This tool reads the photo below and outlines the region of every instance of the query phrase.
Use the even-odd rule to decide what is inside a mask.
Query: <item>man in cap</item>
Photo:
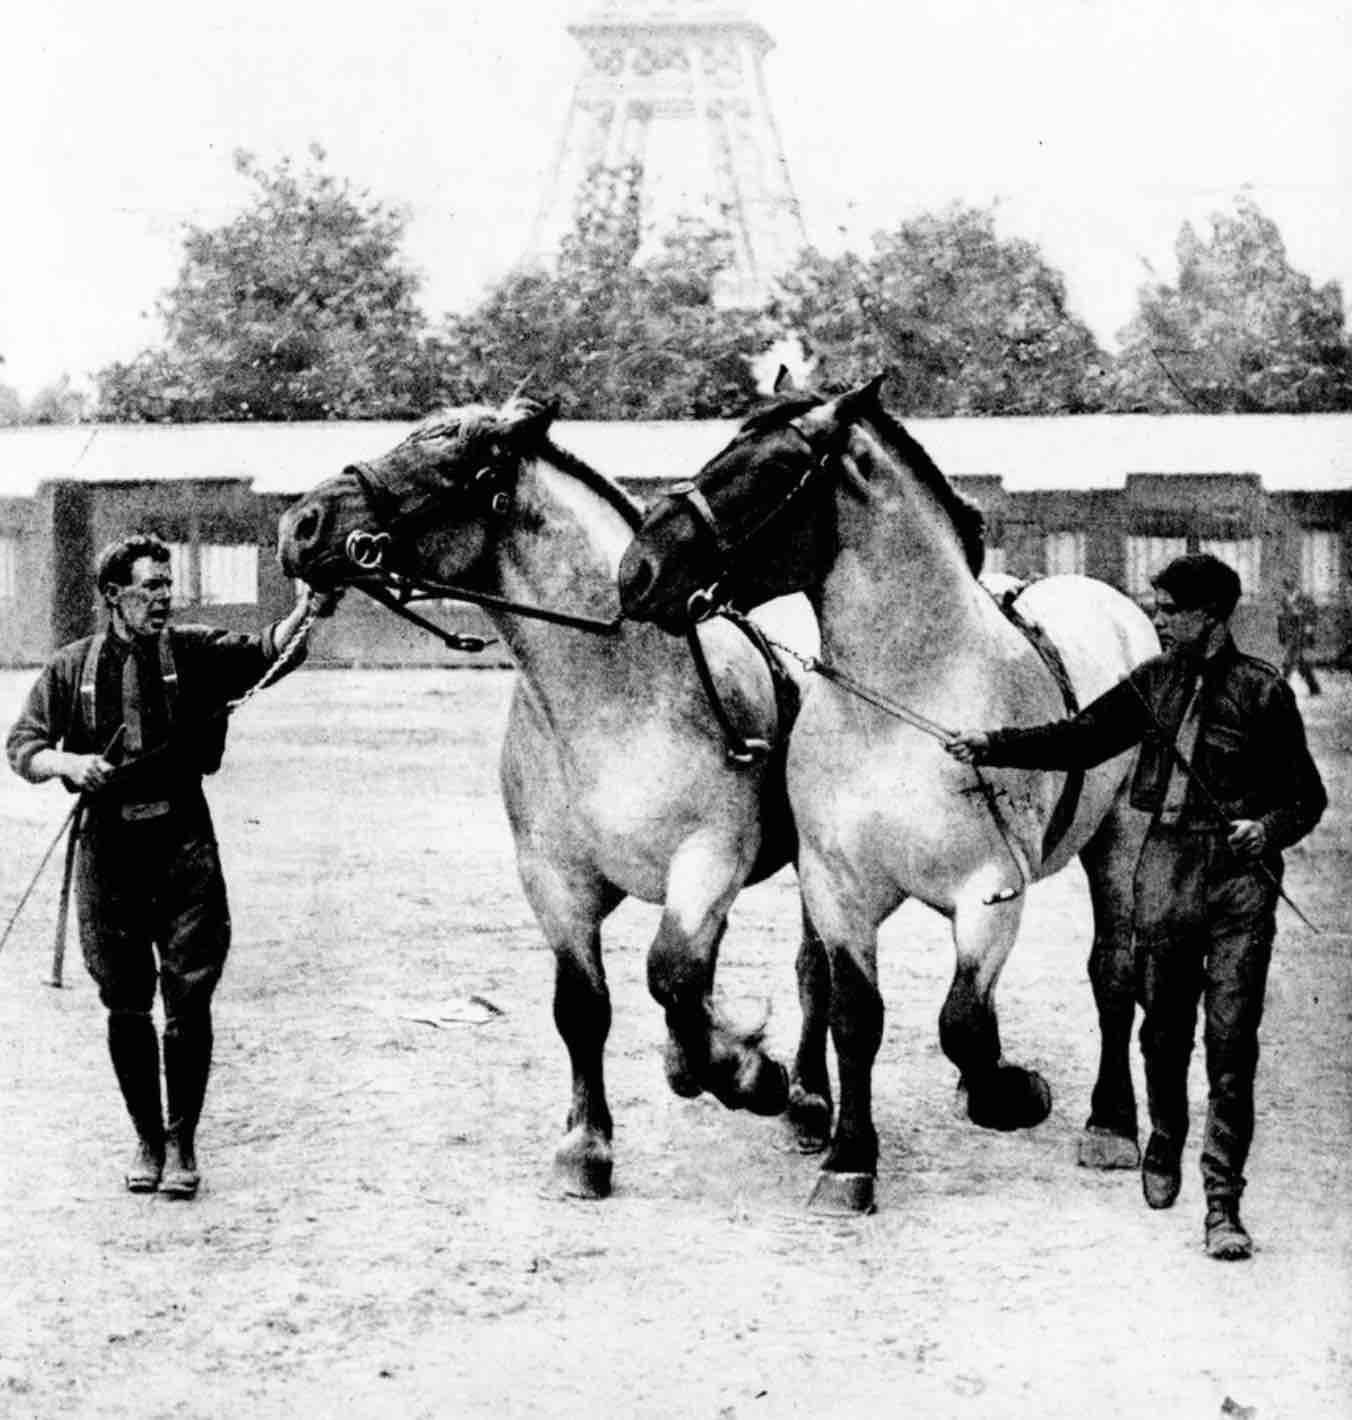
[[[1282,870],[1282,852],[1314,828],[1328,802],[1291,689],[1275,668],[1237,650],[1228,626],[1242,589],[1235,571],[1204,552],[1178,557],[1154,577],[1154,623],[1164,649],[1073,717],[1044,725],[955,734],[945,747],[963,763],[1056,770],[1092,766],[1140,745],[1129,801],[1152,818],[1136,871],[1134,923],[1138,992],[1144,1012],[1141,1036],[1152,1132],[1142,1159],[1145,1201],[1156,1210],[1173,1206],[1181,1186],[1181,1156],[1188,1127],[1187,1075],[1201,998],[1210,1100],[1200,1162],[1207,1206],[1205,1232],[1207,1253],[1225,1261],[1248,1258],[1253,1244],[1238,1215],[1244,1167],[1252,1139],[1258,1041]]]
[[[136,535],[109,546],[99,558],[95,581],[108,611],[107,629],[60,648],[38,677],[7,739],[7,756],[14,771],[33,783],[57,778],[87,798],[80,829],[76,892],[82,954],[107,1012],[107,1040],[113,1069],[137,1135],[137,1148],[124,1179],[128,1190],[191,1198],[199,1188],[194,1136],[204,1100],[213,1047],[211,1000],[229,949],[231,924],[218,850],[201,778],[218,769],[225,749],[227,704],[259,681],[311,609],[327,616],[337,598],[306,591],[287,617],[255,636],[190,625],[169,627],[172,586],[170,549],[156,537]],[[163,1061],[167,1120],[161,1110],[159,1037],[152,1016],[158,974],[164,1009]]]

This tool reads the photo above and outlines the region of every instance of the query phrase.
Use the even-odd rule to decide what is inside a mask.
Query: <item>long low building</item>
[[[1128,416],[906,420],[938,464],[988,515],[989,567],[1025,577],[1052,572],[1088,572],[1148,601],[1150,572],[1186,549],[1211,549],[1237,567],[1246,587],[1237,630],[1247,645],[1275,656],[1275,608],[1284,580],[1293,577],[1319,608],[1316,660],[1343,658],[1352,639],[1352,415]],[[173,548],[181,617],[246,628],[283,612],[294,595],[273,558],[277,518],[291,500],[352,461],[375,457],[406,435],[409,423],[333,423],[43,426],[0,429],[0,664],[29,665],[95,624],[94,559],[100,546],[134,529],[155,531]],[[689,477],[733,435],[735,422],[560,422],[553,427],[556,440],[647,503],[678,479]],[[369,665],[444,664],[463,659],[370,604],[347,606],[322,639],[328,661]],[[436,608],[445,625],[480,628],[479,615],[467,607]]]

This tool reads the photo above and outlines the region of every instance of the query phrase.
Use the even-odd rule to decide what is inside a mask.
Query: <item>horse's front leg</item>
[[[952,918],[956,955],[955,974],[939,1018],[940,1042],[945,1053],[959,1070],[961,1083],[966,1092],[968,1117],[983,1127],[1004,1130],[1031,1127],[1045,1120],[1051,1109],[1051,1090],[1041,1074],[1004,1061],[993,993],[1017,934],[1022,912],[1023,898],[989,904],[976,889],[962,896]]]
[[[669,1035],[666,1053],[666,1073],[673,1092],[689,1098],[709,1090],[728,1108],[746,1108],[763,1115],[782,1114],[788,1100],[787,1071],[761,1047],[762,1027],[740,1029],[724,1018],[712,999],[718,948],[726,928],[726,915],[755,855],[730,836],[708,833],[693,835],[675,852],[669,869],[666,898],[658,932],[648,954],[649,991],[665,1011]]]
[[[802,913],[802,936],[796,962],[796,974],[801,1015],[799,1042],[790,1074],[787,1116],[799,1149],[804,1153],[818,1153],[829,1144],[832,1120],[832,1095],[826,1055],[831,999],[830,965],[826,949],[804,905]]]
[[[520,866],[526,893],[555,956],[554,1021],[569,1054],[572,1077],[571,1101],[566,1120],[566,1133],[555,1154],[555,1180],[565,1196],[598,1199],[610,1195],[613,1169],[613,1123],[605,1092],[603,1058],[611,1022],[611,1005],[601,952],[600,922],[624,896],[606,883],[578,874],[575,879],[554,864],[524,861]]]
[[[807,1204],[813,1212],[854,1214],[874,1212],[879,1141],[872,1116],[872,1071],[882,1039],[884,1008],[877,982],[876,929],[870,926],[849,942],[824,934],[831,975],[830,1030],[836,1053],[840,1099],[835,1130],[819,1177]]]

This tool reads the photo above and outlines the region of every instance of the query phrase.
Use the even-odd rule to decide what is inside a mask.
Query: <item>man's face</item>
[[[1153,623],[1165,651],[1181,651],[1185,653],[1201,650],[1215,624],[1215,620],[1208,611],[1199,608],[1181,609],[1167,592],[1158,589],[1155,599]]]
[[[126,632],[133,636],[145,637],[157,635],[168,622],[171,610],[172,578],[169,565],[147,556],[139,558],[132,564],[130,583],[124,587],[112,586],[108,589],[109,601]]]

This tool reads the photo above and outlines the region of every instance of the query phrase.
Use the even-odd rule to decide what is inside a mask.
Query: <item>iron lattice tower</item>
[[[764,80],[763,59],[774,43],[764,27],[747,16],[742,6],[707,0],[603,0],[569,28],[585,56],[532,239],[532,258],[548,261],[573,223],[577,200],[590,173],[638,162],[642,168],[641,210],[645,237],[649,240],[680,215],[693,216],[728,234],[733,265],[720,286],[719,298],[729,304],[754,305],[766,298],[776,277],[790,267],[807,241]]]

